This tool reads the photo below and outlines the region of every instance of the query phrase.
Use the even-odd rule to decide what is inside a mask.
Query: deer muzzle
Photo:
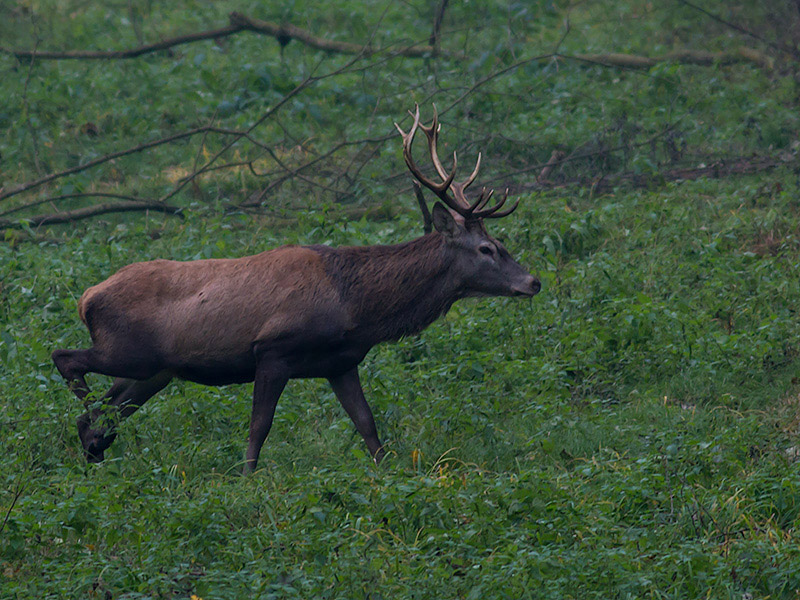
[[[541,289],[541,283],[539,279],[531,275],[527,275],[521,282],[511,287],[513,296],[522,296],[531,297],[537,294]]]

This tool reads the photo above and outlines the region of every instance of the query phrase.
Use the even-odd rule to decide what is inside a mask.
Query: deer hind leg
[[[140,380],[151,379],[163,369],[154,353],[147,347],[140,347],[133,344],[120,344],[107,348],[103,346],[75,350],[59,349],[52,352],[52,358],[59,372],[79,399],[84,401],[90,390],[84,376],[90,372],[105,375]]]
[[[66,380],[69,387],[79,399],[84,400],[90,391],[85,379],[85,373],[92,371],[92,350],[75,350],[57,349],[52,354],[52,359],[62,377]]]
[[[112,345],[95,346],[89,349],[73,350],[58,349],[53,352],[52,358],[58,370],[76,396],[85,402],[90,390],[85,378],[86,373],[92,372],[117,378],[111,388],[104,396],[116,417],[107,423],[98,424],[98,420],[110,414],[109,410],[101,408],[88,409],[77,421],[79,435],[88,461],[97,463],[103,459],[104,453],[116,436],[114,422],[131,414],[168,383],[173,375],[160,367],[155,353],[149,352],[144,344],[127,343]]]
[[[103,460],[105,451],[115,439],[117,423],[134,413],[150,398],[164,388],[172,380],[172,374],[167,371],[162,371],[147,380],[137,380],[125,378],[117,378],[104,397],[107,401],[105,406],[89,410],[78,418],[77,422],[79,436],[88,462],[99,462]]]

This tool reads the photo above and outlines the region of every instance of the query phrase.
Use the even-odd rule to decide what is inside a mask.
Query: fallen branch
[[[274,37],[283,47],[292,40],[296,40],[310,47],[330,52],[355,55],[370,55],[384,51],[400,56],[418,58],[440,54],[433,45],[415,45],[394,49],[384,49],[347,42],[332,40],[316,36],[306,30],[288,23],[282,24],[252,18],[237,12],[232,12],[229,16],[230,24],[225,27],[186,34],[125,50],[105,51],[80,50],[52,51],[0,48],[0,52],[13,55],[19,59],[86,60],[131,59],[177,46],[199,41],[219,39],[247,31],[253,32]]]
[[[237,133],[234,139],[217,152],[201,167],[186,177],[181,179],[173,189],[158,199],[159,203],[165,203],[178,193],[189,183],[213,167],[215,162],[239,140],[245,137],[253,141],[249,136],[257,127],[283,107],[289,100],[309,86],[317,82],[349,71],[351,67],[363,58],[363,52],[357,54],[342,66],[328,73],[319,76],[314,74],[322,61],[319,61],[304,80],[289,92],[278,102],[272,106],[245,130]],[[374,36],[374,30],[369,40]]]
[[[333,40],[318,37],[306,30],[290,24],[278,24],[249,17],[237,12],[232,12],[229,16],[232,24],[236,24],[247,30],[275,37],[282,45],[287,45],[292,39],[297,40],[311,47],[330,52],[368,56],[382,51],[382,49],[371,46]],[[427,45],[414,45],[407,47],[394,49],[390,52],[396,55],[417,58],[427,57],[436,53],[435,47]]]
[[[623,173],[618,175],[603,177],[592,184],[596,191],[608,191],[622,183],[628,183],[636,187],[646,187],[660,182],[686,180],[695,180],[703,177],[715,179],[737,175],[746,175],[766,171],[793,161],[779,157],[753,157],[747,158],[742,157],[730,160],[720,160],[710,165],[687,168],[680,168],[651,174],[631,173]]]
[[[103,198],[112,198],[120,200],[126,200],[138,202],[149,202],[148,200],[144,200],[123,194],[108,192],[84,192],[80,193],[74,193],[57,196],[43,198],[15,206],[0,212],[0,221],[4,222],[8,220],[2,218],[15,213],[23,212],[44,204],[52,204],[53,206],[60,201],[78,198],[98,197]],[[25,219],[23,216],[18,219]]]
[[[127,212],[146,211],[148,210],[181,216],[181,208],[152,201],[131,200],[122,202],[101,204],[65,211],[15,220],[0,220],[0,228],[18,229],[26,227],[34,227],[43,225],[57,224],[78,221],[103,214]]]
[[[675,127],[674,123],[670,125],[646,139],[635,143],[622,144],[614,147],[601,149],[589,152],[579,152],[581,146],[568,155],[555,150],[546,163],[532,164],[489,180],[487,184],[503,181],[513,177],[541,169],[537,178],[545,187],[559,184],[544,180],[551,174],[552,170],[564,164],[576,162],[585,159],[592,158],[615,152],[624,151],[649,145],[669,132]],[[507,187],[504,182],[503,187]]]
[[[252,173],[258,177],[267,177],[280,174],[277,178],[259,192],[251,195],[249,199],[239,204],[239,208],[249,208],[261,205],[264,197],[273,190],[278,188],[284,183],[289,180],[296,174],[303,173],[312,167],[329,158],[343,149],[350,146],[371,143],[383,143],[395,137],[392,134],[376,138],[367,138],[351,141],[344,141],[337,144],[326,152],[293,169],[282,168],[265,173],[258,173],[252,166],[252,160],[244,164],[249,166]],[[230,163],[230,165],[224,165],[223,168],[230,166],[237,166],[237,163]]]
[[[713,52],[686,49],[673,51],[665,54],[652,57],[619,53],[595,54],[578,54],[570,56],[563,55],[564,58],[572,58],[583,61],[609,66],[638,69],[647,69],[661,62],[673,62],[704,66],[709,66],[717,64],[751,63],[770,71],[774,66],[774,59],[759,50],[747,47],[741,47],[733,51]]]
[[[152,44],[143,45],[132,49],[113,51],[102,51],[80,50],[56,51],[24,50],[0,48],[0,51],[16,56],[19,60],[28,58],[37,59],[66,60],[74,59],[91,60],[122,59],[132,59],[143,55],[168,49],[175,46],[194,42],[221,38],[235,34],[243,30],[241,26],[229,25],[229,26],[217,29],[197,32],[166,39]]]

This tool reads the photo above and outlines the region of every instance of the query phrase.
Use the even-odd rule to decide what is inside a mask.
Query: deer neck
[[[392,246],[376,246],[330,249],[331,271],[343,301],[349,305],[355,335],[373,343],[397,339],[420,332],[448,310],[461,295],[458,281],[451,267],[452,261],[445,241],[441,234],[435,232],[405,243]]]

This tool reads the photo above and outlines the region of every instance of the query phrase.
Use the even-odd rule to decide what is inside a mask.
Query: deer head
[[[480,167],[481,157],[479,153],[475,167],[467,179],[462,182],[456,182],[457,156],[453,153],[453,167],[449,174],[444,168],[437,153],[438,134],[441,128],[435,106],[433,120],[430,126],[421,125],[419,108],[416,104],[413,123],[407,134],[395,123],[403,139],[403,155],[408,168],[417,181],[432,191],[441,201],[434,204],[431,221],[434,227],[445,239],[449,250],[453,255],[453,271],[461,280],[462,296],[532,296],[539,292],[541,285],[538,279],[530,274],[514,260],[502,244],[488,233],[484,223],[485,219],[509,216],[519,206],[519,201],[501,211],[508,197],[508,190],[498,202],[487,208],[493,195],[493,190],[484,190],[472,203],[466,198],[465,191],[476,179]],[[412,158],[412,145],[417,129],[422,129],[427,138],[431,160],[440,180],[436,181],[424,175]],[[427,214],[427,207],[419,193],[420,205],[427,222],[430,218]]]

